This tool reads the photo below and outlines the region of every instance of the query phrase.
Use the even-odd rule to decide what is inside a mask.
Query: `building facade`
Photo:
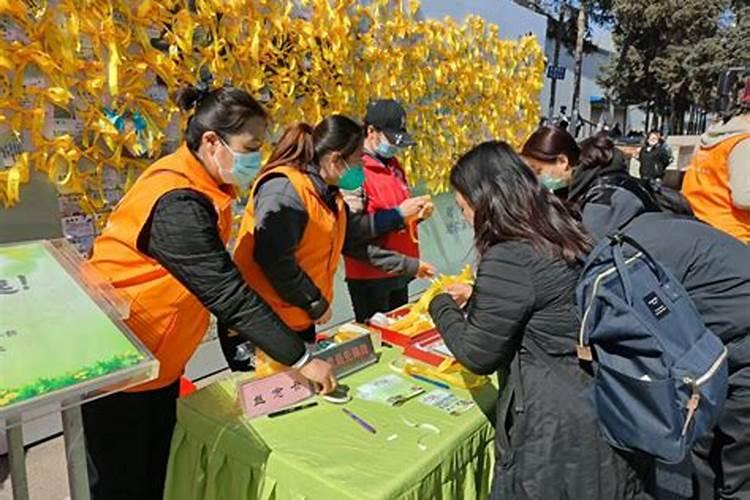
[[[580,105],[579,110],[586,123],[581,132],[581,137],[588,135],[605,124],[612,128],[616,123],[624,134],[632,130],[643,131],[645,127],[645,113],[635,106],[620,106],[607,97],[605,89],[598,83],[597,78],[615,50],[611,35],[607,30],[593,27],[591,40],[595,50],[584,54],[581,83]],[[428,18],[441,19],[447,16],[461,22],[467,15],[477,15],[500,27],[500,37],[512,39],[532,33],[544,48],[548,63],[552,64],[555,44],[554,38],[548,37],[548,17],[511,0],[422,0],[420,15]],[[561,45],[558,66],[565,69],[564,78],[557,81],[554,111],[550,111],[551,80],[547,76],[540,99],[543,116],[557,117],[564,105],[568,116],[572,113],[575,61],[574,54],[565,47]]]

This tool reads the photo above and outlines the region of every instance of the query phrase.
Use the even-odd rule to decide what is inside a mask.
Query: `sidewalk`
[[[69,493],[64,443],[62,434],[46,441],[28,447],[26,459],[30,496],[30,500],[69,500]],[[0,455],[0,500],[13,500],[12,489],[9,474],[8,455]],[[199,389],[217,380],[224,378],[230,371],[225,370],[194,383]]]
[[[31,500],[69,500],[69,495],[63,438],[60,436],[37,445],[31,446],[27,451],[27,466],[30,495]],[[0,500],[9,500],[13,499],[11,484],[10,485],[8,458],[6,454],[0,457]]]

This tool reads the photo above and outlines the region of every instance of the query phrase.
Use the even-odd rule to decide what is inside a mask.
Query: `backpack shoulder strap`
[[[661,284],[667,283],[667,276],[662,268],[651,255],[637,240],[625,233],[618,233],[610,237],[619,243],[623,243],[627,244],[643,255],[644,260]]]
[[[582,278],[599,260],[608,251],[610,251],[612,244],[611,238],[606,237],[599,241],[586,257],[583,263],[580,273],[579,273]]]
[[[627,244],[643,255],[644,259],[662,284],[665,280],[665,274],[661,268],[655,261],[648,251],[636,240],[624,232],[619,231],[608,235],[600,241],[588,256],[580,275],[584,276],[590,269],[607,250],[616,249],[611,253],[616,254],[619,249],[621,260],[622,258],[622,250],[621,248],[623,243]]]

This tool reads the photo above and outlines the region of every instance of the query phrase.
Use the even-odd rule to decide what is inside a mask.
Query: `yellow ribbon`
[[[57,138],[52,142],[57,146],[52,153],[47,159],[46,170],[50,181],[54,183],[62,193],[80,192],[81,186],[79,178],[77,174],[76,163],[81,157],[81,153],[74,144],[70,136],[65,135]]]
[[[119,91],[118,83],[120,59],[118,48],[115,42],[113,41],[108,44],[109,57],[107,74],[108,76],[108,85],[110,96],[114,97],[118,95]]]
[[[299,120],[315,122],[335,112],[362,117],[370,96],[397,97],[405,102],[409,115],[408,128],[419,144],[401,157],[411,181],[424,180],[432,193],[448,189],[448,175],[457,155],[483,139],[505,139],[517,147],[535,127],[539,116],[538,96],[543,83],[544,57],[538,42],[531,36],[515,40],[500,40],[497,27],[471,15],[462,22],[415,19],[417,3],[374,0],[366,5],[350,0],[306,0],[295,3],[275,0],[196,0],[195,12],[176,0],[58,0],[50,10],[45,1],[0,0],[0,12],[21,34],[22,41],[0,40],[0,124],[32,138],[30,164],[61,178],[61,189],[81,193],[88,189],[88,210],[103,209],[97,168],[92,173],[80,172],[77,162],[83,156],[95,165],[108,164],[119,170],[127,189],[148,162],[130,156],[159,157],[163,143],[179,143],[180,137],[167,137],[165,133],[177,111],[173,103],[162,104],[150,101],[147,94],[156,74],[167,86],[170,95],[184,85],[194,83],[201,65],[212,70],[217,86],[229,81],[261,98],[274,130]],[[80,141],[63,144],[57,138],[45,136],[45,127],[64,109],[84,123]],[[147,130],[120,134],[106,121],[102,108],[142,113]],[[23,87],[33,68],[43,77],[42,88]],[[0,179],[0,195],[6,204],[8,199],[9,168]],[[151,39],[160,37],[162,51],[152,46]]]
[[[29,159],[29,153],[21,153],[17,158],[13,166],[5,170],[0,172],[0,193],[4,207],[8,208],[16,204],[20,198],[20,187],[22,183],[28,182],[30,176]]]

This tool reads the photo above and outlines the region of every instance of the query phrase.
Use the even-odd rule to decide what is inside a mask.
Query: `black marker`
[[[301,405],[293,407],[270,413],[268,416],[270,418],[276,417],[288,414],[319,405],[317,402],[312,402],[310,403]]]

